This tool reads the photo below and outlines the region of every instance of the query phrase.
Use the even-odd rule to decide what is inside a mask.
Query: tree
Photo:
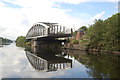
[[[13,42],[12,40],[6,38],[0,37],[1,41],[2,39],[2,44],[9,44]]]
[[[73,33],[73,36],[76,37],[77,31],[76,29]]]
[[[120,35],[119,37],[120,31],[120,26],[119,25],[120,21],[118,19],[120,18],[118,18],[120,14],[120,13],[116,13],[116,14],[106,20],[105,21],[107,29],[105,30],[107,30],[106,35],[106,41],[107,45],[105,46],[109,46],[109,49],[114,50],[120,51],[120,46],[119,48],[120,42]]]
[[[98,19],[100,20],[95,20],[95,22],[92,26],[91,24],[87,31],[87,37],[88,37],[90,41],[89,42],[89,48],[95,48],[99,50],[102,50],[100,49],[105,50],[120,51],[120,45],[119,47],[120,43],[120,34],[119,36],[120,32],[120,25],[119,27],[120,20],[118,20],[120,17],[119,18],[120,13],[116,13],[116,14],[111,17],[110,17],[107,19],[103,21],[104,20]]]
[[[83,27],[79,28],[79,30],[87,31],[88,28],[85,26],[81,26]]]
[[[99,20],[95,20],[95,24],[91,25],[90,26],[89,30],[87,32],[87,36],[89,37],[90,41],[89,45],[92,45],[90,46],[97,49],[101,49],[101,47],[103,44],[102,40],[103,42],[103,36],[105,31],[104,28],[104,21],[100,19]]]
[[[24,36],[21,36],[17,37],[16,41],[16,45],[20,47],[25,47],[25,37]]]

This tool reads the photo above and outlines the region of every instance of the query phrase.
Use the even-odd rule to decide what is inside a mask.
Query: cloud
[[[35,70],[32,66],[28,60],[28,58],[27,58],[23,48],[15,47],[15,44],[10,45],[12,46],[8,46],[1,48],[0,47],[0,51],[2,51],[0,54],[0,64],[1,62],[0,67],[0,72],[3,72],[1,73],[0,73],[0,77],[5,78],[48,78],[60,76],[63,76],[68,75],[66,74],[67,70],[68,69],[64,70],[66,69],[62,70],[59,70],[55,72],[46,72],[48,73],[41,71],[35,71]],[[14,49],[14,50],[11,49],[15,48]],[[10,48],[5,48],[8,47]]]
[[[5,4],[1,2],[0,3],[0,7],[3,6],[5,6]]]
[[[119,0],[105,0],[108,2],[119,2]]]
[[[1,14],[0,12],[1,16],[0,14],[0,23],[1,21],[0,26],[0,32],[1,30],[0,36],[10,38],[16,39],[16,36],[21,35],[25,35],[26,25],[23,24],[28,24],[28,23],[23,23],[23,20],[25,22],[26,19],[26,22],[28,22],[26,18],[25,16],[24,18],[24,14],[20,11],[20,9],[11,8],[4,6],[2,7],[0,7]]]
[[[5,28],[0,26],[0,34],[2,34],[2,32],[3,32],[7,29]]]
[[[0,52],[0,79],[2,79],[2,53]],[[3,51],[2,50],[1,48],[0,51]]]
[[[79,4],[83,2],[118,2],[120,0],[54,0],[52,1],[59,2],[69,4],[76,4],[74,5]]]
[[[119,0],[118,7],[118,11],[120,14],[120,2]]]
[[[97,14],[89,19],[91,20],[89,21],[95,21],[93,20],[98,19],[102,18],[105,13],[105,11],[101,11],[103,12]]]
[[[55,2],[51,2],[50,0],[43,0],[42,2],[39,0],[30,0],[32,1],[26,0],[4,0],[4,2],[6,1],[10,3],[11,5],[14,4],[21,7],[22,8],[16,8],[5,6],[8,4],[6,4],[1,7],[0,8],[1,13],[0,18],[0,22],[3,22],[0,24],[2,28],[3,27],[7,29],[6,30],[0,34],[0,35],[4,37],[16,39],[18,35],[19,36],[21,35],[25,36],[27,32],[34,23],[39,22],[55,22],[67,25],[68,27],[72,27],[74,22],[74,24],[77,24],[82,21],[80,20],[75,18],[67,14],[67,13],[71,11],[71,10],[66,9],[65,11],[65,9],[55,8],[53,7]]]
[[[55,0],[55,2],[61,2],[71,4],[79,4],[79,3],[87,1],[88,0]]]
[[[0,27],[5,28],[5,30],[0,30],[1,31],[0,36],[9,38],[14,39],[18,38],[16,37],[21,35],[25,36],[27,32],[31,27],[34,23],[39,22],[55,22],[66,25],[68,27],[72,27],[72,29],[74,24],[76,29],[78,29],[80,26],[89,24],[88,21],[89,23],[88,19],[74,17],[68,13],[73,11],[69,9],[63,9],[59,6],[61,5],[57,5],[56,2],[61,2],[69,4],[80,4],[82,2],[87,2],[92,0],[41,0],[22,0],[2,0],[0,3],[0,12],[1,10],[0,21]],[[92,17],[91,20],[102,17],[102,16],[104,13],[103,11],[101,14],[97,14],[97,15]],[[109,1],[114,1],[112,0],[106,0]],[[118,0],[114,0],[116,1]],[[82,15],[84,15],[83,13]],[[10,6],[7,6],[8,5]]]

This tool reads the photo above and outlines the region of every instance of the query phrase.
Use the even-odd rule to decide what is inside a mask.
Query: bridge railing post
[[[60,27],[60,34],[61,32],[61,25]]]
[[[48,28],[47,30],[48,32],[48,36],[50,33],[50,28]]]
[[[58,24],[57,26],[57,34],[58,32]]]
[[[73,29],[71,27],[71,35],[73,33]]]
[[[55,33],[55,25],[54,27],[54,35]]]
[[[63,27],[63,33],[65,33],[65,27]]]

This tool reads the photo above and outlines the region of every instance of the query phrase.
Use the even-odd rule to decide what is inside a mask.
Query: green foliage
[[[91,24],[87,32],[87,37],[88,37],[90,41],[89,42],[89,47],[95,48],[101,50],[101,49],[105,50],[120,51],[120,46],[119,48],[120,42],[120,34],[119,36],[120,32],[120,26],[117,24],[120,23],[118,16],[120,15],[120,13],[116,13],[116,14],[109,18],[104,21],[102,20],[95,20],[95,22],[92,26]]]
[[[28,47],[31,46],[31,42],[27,42],[24,44]]]
[[[79,42],[79,40],[73,40],[73,44],[78,44]]]
[[[19,47],[25,47],[25,37],[23,36],[19,36],[16,40],[16,45]]]
[[[73,32],[73,36],[76,37],[77,31],[77,30]]]
[[[77,32],[80,30],[82,30],[86,32],[88,29],[86,26],[84,26],[80,27],[77,31],[76,29],[73,33],[73,36],[76,37]]]
[[[83,27],[79,28],[79,30],[87,31],[89,29],[85,26],[81,26]]]
[[[13,41],[9,39],[0,37],[0,38],[2,41],[3,46],[5,44],[7,44],[14,42]]]
[[[90,75],[94,77],[95,78],[106,78],[104,77],[108,78],[106,77],[113,78],[119,78],[119,72],[118,67],[119,69],[119,64],[118,64],[120,61],[119,56],[118,55],[114,55],[103,53],[95,54],[89,53],[91,54],[86,54],[81,56],[80,54],[80,60],[78,55],[77,60],[79,60],[79,62],[86,66],[86,67],[90,69],[88,71],[89,75]]]

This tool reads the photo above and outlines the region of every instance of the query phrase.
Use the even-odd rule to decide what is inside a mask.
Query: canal
[[[0,73],[0,74],[2,77],[3,78],[119,78],[120,74],[119,67],[120,59],[120,55],[107,53],[88,53],[84,51],[72,50],[55,50],[57,49],[52,50],[46,49],[41,49],[39,46],[38,48],[26,49],[18,47],[13,43],[14,44],[6,45],[2,46],[4,47],[0,47],[0,57],[1,55],[0,62],[1,63],[0,65],[2,73]]]

